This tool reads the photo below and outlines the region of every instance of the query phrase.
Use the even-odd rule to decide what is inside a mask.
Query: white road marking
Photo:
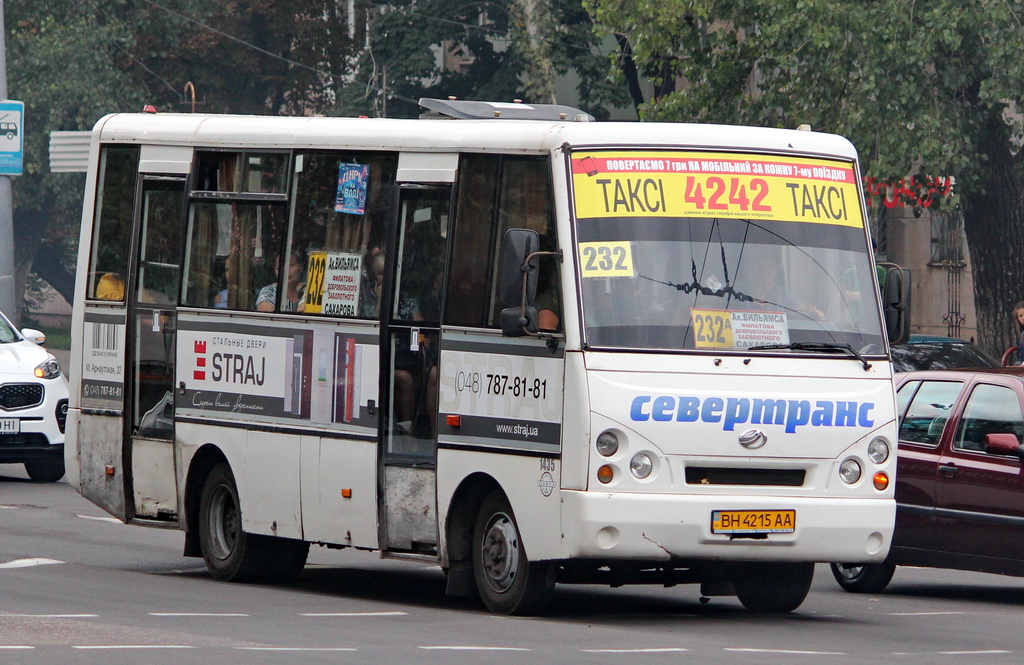
[[[71,648],[83,650],[99,650],[144,649],[195,649],[195,646],[187,645],[73,645]]]
[[[35,646],[21,645],[0,645],[0,650],[31,650],[36,648]]]
[[[725,651],[736,652],[762,653],[785,654],[808,655],[848,655],[847,653],[841,652],[818,651],[802,650],[770,649],[759,648],[724,648]]]
[[[976,651],[951,651],[937,652],[942,655],[974,655],[997,654],[1008,654],[1013,652],[1009,650],[978,650]]]
[[[293,651],[297,652],[312,651],[339,652],[353,652],[359,650],[355,648],[337,647],[234,647],[235,649],[240,650],[267,651],[275,651],[286,652]]]
[[[530,651],[530,648],[506,647],[487,646],[453,645],[438,645],[436,646],[420,646],[416,648],[427,650],[447,650],[470,651]]]
[[[77,514],[77,517],[84,519],[97,521],[108,522],[123,525],[124,523],[120,520],[116,518],[112,517],[91,516],[89,515]]]
[[[638,648],[636,649],[581,649],[581,652],[588,653],[651,653],[674,652],[685,652],[691,650],[688,648]]]
[[[26,618],[95,618],[99,616],[95,614],[89,614],[80,613],[76,614],[6,614],[3,616]]]
[[[300,616],[311,617],[351,617],[402,616],[406,616],[408,612],[396,611],[381,611],[379,612],[352,612],[330,613],[300,613]]]
[[[66,563],[63,561],[45,558],[29,558],[14,560],[4,563],[0,563],[0,569],[8,569],[29,567],[42,565],[59,564]]]
[[[249,617],[249,614],[241,613],[200,613],[178,612],[150,612],[149,615],[163,617]]]
[[[959,615],[968,614],[967,612],[959,611],[931,611],[929,612],[915,612],[893,613],[889,613],[890,616],[929,616],[952,615]]]

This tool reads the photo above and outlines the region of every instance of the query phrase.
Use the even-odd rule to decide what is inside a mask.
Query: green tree
[[[847,135],[860,149],[866,174],[879,179],[900,178],[910,173],[956,177],[956,200],[962,205],[975,285],[980,341],[991,351],[1001,350],[1009,339],[1008,311],[1024,292],[1024,171],[1020,149],[1024,128],[1020,114],[1024,85],[1024,2],[1017,0],[850,1],[804,0],[783,3],[757,0],[585,0],[600,26],[617,36],[621,47],[616,59],[623,75],[647,76],[656,85],[653,99],[634,98],[642,117],[649,120],[719,122],[792,127],[806,122],[816,129]]]
[[[484,3],[466,0],[399,0],[381,6],[371,21],[368,47],[361,55],[349,86],[340,92],[337,113],[413,118],[421,112],[416,101],[424,97],[509,101],[516,99],[538,103],[552,103],[554,94],[554,75],[574,68],[580,75],[579,89],[585,109],[598,117],[607,117],[607,107],[626,101],[619,87],[608,81],[609,61],[599,51],[600,36],[594,33],[592,20],[577,0],[496,0]]]
[[[33,267],[70,301],[74,287],[74,260],[80,225],[84,179],[83,174],[50,173],[48,153],[49,131],[87,129],[100,117],[111,110],[140,109],[143,96],[121,65],[124,60],[119,49],[130,35],[117,13],[109,11],[110,3],[88,0],[36,0],[32,2],[5,4],[9,90],[11,97],[25,102],[24,175],[14,178],[15,285],[20,298]]]

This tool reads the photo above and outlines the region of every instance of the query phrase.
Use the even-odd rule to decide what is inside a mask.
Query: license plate
[[[795,510],[775,510],[771,511],[712,511],[712,533],[721,534],[752,534],[791,533],[795,531]]]
[[[0,435],[9,434],[16,434],[20,432],[20,419],[14,418],[0,418]]]

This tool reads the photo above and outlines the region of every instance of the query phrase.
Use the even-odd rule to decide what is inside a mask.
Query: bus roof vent
[[[419,117],[426,119],[482,119],[564,121],[595,121],[594,116],[572,107],[553,104],[530,104],[519,102],[501,102],[469,101],[450,99],[445,100],[428,98],[421,98],[418,103],[428,111]]]

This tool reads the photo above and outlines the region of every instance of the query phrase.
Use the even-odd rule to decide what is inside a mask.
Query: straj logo
[[[195,340],[194,345],[194,352],[196,355],[196,368],[193,374],[194,380],[205,381],[206,375],[205,369],[207,361],[206,357],[207,343],[204,341]]]

